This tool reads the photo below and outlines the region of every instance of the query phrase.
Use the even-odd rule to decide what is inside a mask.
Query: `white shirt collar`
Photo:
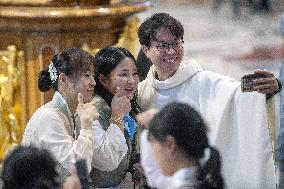
[[[175,172],[171,179],[172,180],[170,188],[174,188],[189,187],[194,187],[196,184],[196,173],[197,167],[186,167],[188,168],[183,168]]]
[[[153,87],[160,90],[167,89],[174,87],[181,84],[182,83],[186,80],[190,78],[198,72],[202,70],[201,66],[196,62],[194,60],[191,60],[187,61],[183,61],[181,62],[179,67],[175,74],[171,77],[164,81],[160,81],[155,78],[155,65],[151,66],[150,70],[147,77],[150,77],[153,81]]]

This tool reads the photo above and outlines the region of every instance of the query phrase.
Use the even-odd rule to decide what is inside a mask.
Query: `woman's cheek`
[[[118,87],[122,89],[123,87],[124,89],[124,83],[122,78],[117,78],[115,79],[115,83],[116,89]]]

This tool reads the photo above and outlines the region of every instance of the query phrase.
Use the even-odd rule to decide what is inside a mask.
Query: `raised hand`
[[[274,74],[273,73],[266,70],[257,70],[253,73],[258,74],[260,74],[265,76],[265,77],[253,80],[255,85],[254,90],[260,93],[265,94],[269,93],[273,93],[277,90],[279,89],[278,83],[276,78]]]
[[[115,94],[112,100],[111,105],[112,112],[111,116],[114,117],[120,118],[122,119],[125,114],[131,111],[131,104],[129,99],[125,96],[124,97],[122,91],[118,86]]]
[[[84,103],[83,99],[83,95],[80,93],[78,93],[78,103],[79,103],[77,107],[77,112],[80,118],[81,124],[81,128],[83,129],[87,129],[91,130],[92,128],[92,124],[93,120],[96,120],[99,116],[99,112],[98,114],[96,107],[91,103],[93,102],[85,103]]]
[[[75,167],[76,166],[72,167],[71,174],[69,177],[67,177],[63,184],[63,185],[62,189],[82,189],[78,175]]]
[[[137,119],[140,124],[145,128],[148,128],[149,126],[150,121],[152,120],[155,115],[159,112],[159,110],[155,108],[151,108],[153,109],[150,109],[137,115]]]

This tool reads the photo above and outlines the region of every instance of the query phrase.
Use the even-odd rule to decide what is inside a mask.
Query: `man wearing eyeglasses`
[[[138,89],[139,102],[143,111],[153,108],[161,108],[170,102],[176,101],[188,103],[201,113],[209,125],[210,131],[209,135],[211,143],[217,147],[221,153],[223,162],[222,172],[228,189],[276,189],[276,173],[274,163],[274,158],[275,124],[270,124],[275,122],[275,111],[268,115],[267,107],[274,107],[275,99],[273,96],[281,91],[281,84],[271,72],[262,70],[258,70],[253,73],[264,76],[253,80],[253,86],[251,91],[245,93],[241,91],[241,83],[231,78],[209,71],[204,71],[199,64],[192,60],[187,61],[183,61],[184,52],[183,43],[184,30],[182,24],[174,18],[167,14],[163,13],[158,13],[153,15],[142,23],[138,31],[138,36],[143,51],[153,64],[149,71],[146,79],[139,84]],[[154,161],[144,161],[149,154],[143,154],[143,146],[141,146],[141,160],[150,185],[160,188],[164,187],[158,183],[155,183],[155,179],[151,179],[151,175],[154,171]]]

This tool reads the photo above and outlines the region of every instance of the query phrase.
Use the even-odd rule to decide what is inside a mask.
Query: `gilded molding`
[[[125,15],[132,14],[140,12],[147,10],[150,6],[150,2],[133,2],[117,4],[112,4],[108,6],[97,6],[75,7],[77,6],[69,7],[26,7],[18,6],[20,7],[14,6],[0,6],[0,17],[11,18],[26,18],[41,19],[45,18],[49,19],[54,18],[70,18],[77,17],[75,18],[82,17],[93,17],[110,16]]]
[[[0,130],[0,161],[2,160],[6,152],[14,146],[21,142],[24,130],[23,123],[25,123],[25,107],[26,101],[24,87],[25,83],[23,77],[24,70],[23,65],[24,53],[21,51],[17,51],[15,46],[10,46],[4,51],[0,51],[0,121],[1,125]]]

